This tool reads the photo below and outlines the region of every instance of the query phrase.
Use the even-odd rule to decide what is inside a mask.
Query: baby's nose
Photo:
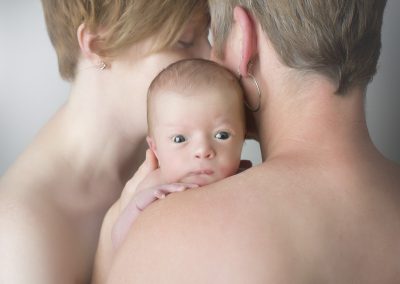
[[[215,152],[211,146],[209,145],[203,145],[199,147],[198,147],[196,151],[195,152],[195,157],[198,159],[213,159],[215,156]]]

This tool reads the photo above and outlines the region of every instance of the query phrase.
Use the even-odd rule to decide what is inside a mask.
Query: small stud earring
[[[105,62],[104,61],[100,61],[99,66],[98,64],[97,69],[101,71],[105,69],[106,69],[107,66]]]

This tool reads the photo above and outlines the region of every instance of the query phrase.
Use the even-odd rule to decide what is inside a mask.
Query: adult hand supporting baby
[[[180,192],[189,189],[198,187],[197,184],[175,183],[171,184],[158,185],[147,188],[142,189],[140,184],[136,192],[115,222],[111,232],[114,249],[118,248],[125,238],[130,228],[134,221],[140,213],[142,211],[149,205],[155,201],[159,199],[163,199],[167,195],[174,192]]]
[[[160,176],[160,171],[158,167],[158,162],[154,154],[151,150],[147,150],[146,155],[146,159],[137,172],[126,185],[121,196],[120,213],[116,220],[112,229],[111,236],[114,250],[118,248],[125,238],[132,224],[139,214],[150,204],[159,199],[163,199],[167,195],[174,192],[179,192],[198,187],[197,184],[180,183],[164,184],[162,183],[164,182]],[[241,160],[238,173],[252,167],[252,162],[248,160]]]
[[[104,218],[100,235],[93,272],[92,283],[102,283],[106,282],[106,278],[116,250],[125,237],[130,227],[140,212],[153,202],[164,197],[170,193],[175,192],[183,191],[190,188],[198,187],[198,185],[192,184],[177,183],[171,184],[164,184],[159,172],[157,159],[151,150],[147,150],[145,160],[131,179],[127,183],[124,188],[119,199],[111,206]]]

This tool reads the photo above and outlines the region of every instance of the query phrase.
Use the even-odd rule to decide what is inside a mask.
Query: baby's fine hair
[[[175,91],[188,96],[192,95],[191,89],[196,89],[197,86],[204,86],[230,88],[232,91],[232,99],[238,99],[241,103],[243,100],[243,90],[237,77],[224,67],[212,61],[201,59],[186,59],[174,63],[165,68],[157,75],[149,86],[147,100],[147,120],[150,132],[151,128],[151,116],[153,112],[153,106],[155,99],[160,93],[168,91]],[[244,118],[244,109],[242,114]]]

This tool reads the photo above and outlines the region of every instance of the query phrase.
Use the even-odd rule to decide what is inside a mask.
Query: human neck
[[[69,100],[60,112],[58,118],[60,122],[54,125],[63,125],[63,129],[57,130],[62,138],[60,149],[64,150],[65,160],[69,163],[71,170],[84,176],[88,183],[93,184],[107,180],[117,184],[125,184],[143,160],[146,146],[145,141],[145,128],[142,122],[144,115],[138,110],[128,117],[123,115],[127,103],[125,98],[121,98],[117,92],[108,91],[109,83],[102,85],[101,81],[107,79],[88,75],[82,78],[78,78],[73,85]]]
[[[370,153],[374,147],[370,139],[366,125],[364,109],[364,96],[362,90],[354,89],[344,96],[334,94],[334,90],[330,84],[311,84],[299,92],[287,92],[291,88],[285,88],[278,92],[266,102],[266,106],[256,119],[258,123],[263,160],[289,155],[316,157],[331,156],[335,159],[342,157],[353,159],[357,154],[359,158],[364,153]]]

